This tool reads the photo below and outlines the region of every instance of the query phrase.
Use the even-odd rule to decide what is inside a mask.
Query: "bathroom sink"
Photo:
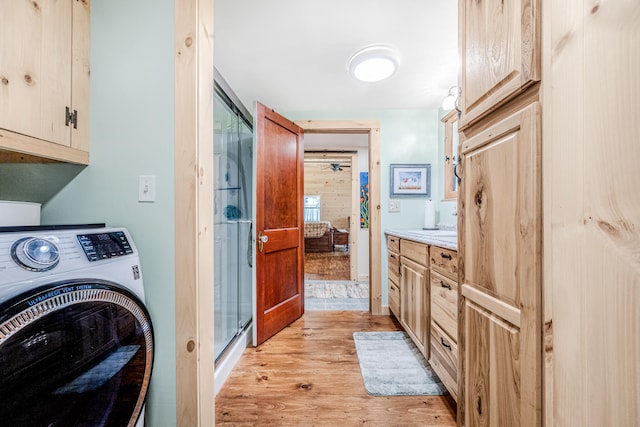
[[[407,233],[410,234],[425,237],[439,238],[440,237],[457,237],[457,231],[449,230],[408,230]]]

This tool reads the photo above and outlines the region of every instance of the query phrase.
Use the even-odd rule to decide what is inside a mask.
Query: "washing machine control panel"
[[[55,242],[45,238],[33,237],[24,237],[14,242],[11,247],[11,256],[15,263],[27,270],[37,272],[42,272],[50,270],[56,266],[60,260],[59,249]]]
[[[132,254],[133,250],[124,232],[119,231],[108,232],[89,234],[78,234],[77,238],[89,261],[96,261]]]

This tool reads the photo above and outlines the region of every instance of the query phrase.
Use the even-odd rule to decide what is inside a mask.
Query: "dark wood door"
[[[303,130],[292,122],[259,103],[257,109],[255,130],[257,139],[256,198],[256,229],[257,241],[256,274],[256,326],[257,346],[302,316],[304,310],[304,289],[303,204],[303,163],[304,159],[303,144]]]

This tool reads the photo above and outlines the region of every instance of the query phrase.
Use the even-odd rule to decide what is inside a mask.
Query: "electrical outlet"
[[[139,175],[139,202],[155,202],[155,175]]]
[[[390,200],[389,202],[389,206],[388,211],[391,212],[400,212],[400,201],[396,200]]]

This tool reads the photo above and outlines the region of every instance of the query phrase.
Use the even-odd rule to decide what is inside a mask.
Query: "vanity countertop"
[[[408,230],[396,229],[385,230],[385,234],[429,245],[432,245],[458,251],[457,250],[457,244],[458,240],[457,231],[453,230],[426,230],[412,229]]]

